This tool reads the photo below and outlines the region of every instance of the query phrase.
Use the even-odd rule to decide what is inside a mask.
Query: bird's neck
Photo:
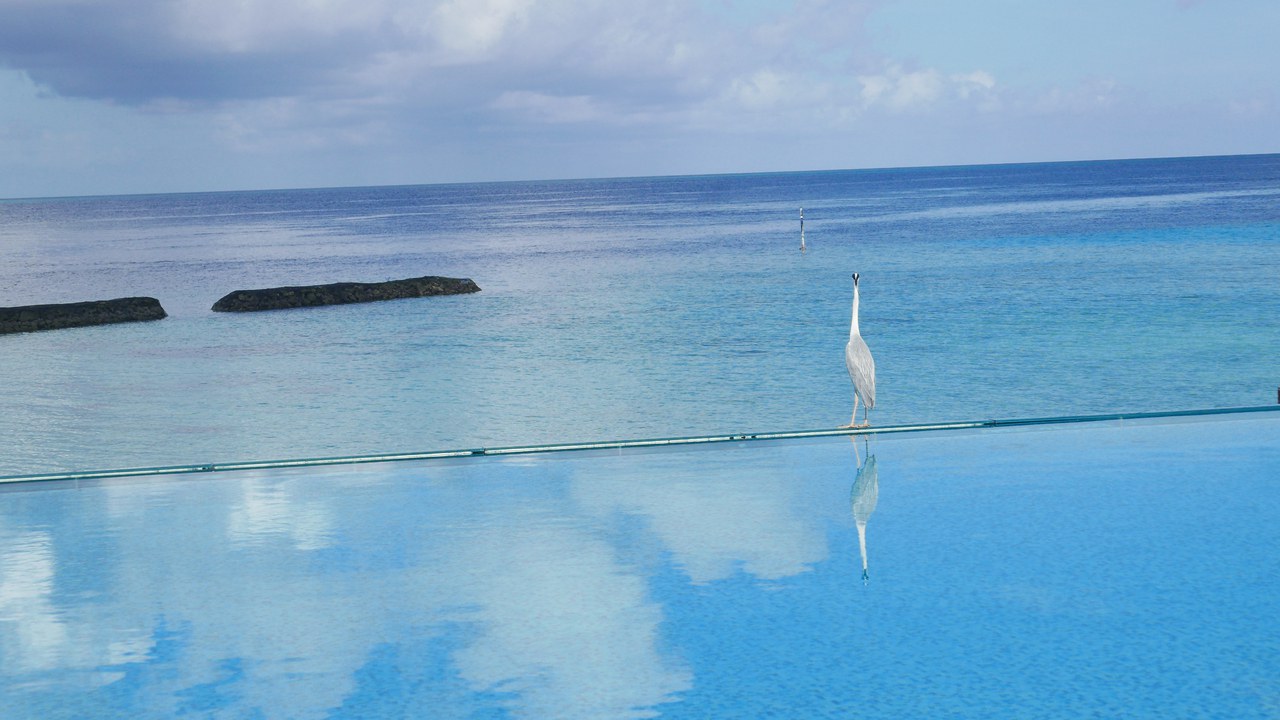
[[[866,573],[868,569],[867,553],[865,532],[866,530],[866,522],[856,522],[857,533],[859,540],[859,547],[863,572]]]
[[[850,333],[851,338],[859,335],[859,325],[858,321],[859,311],[859,293],[856,284],[854,288],[852,307],[852,315]]]

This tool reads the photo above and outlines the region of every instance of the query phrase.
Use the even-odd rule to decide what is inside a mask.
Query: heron
[[[874,361],[868,347],[859,332],[859,273],[852,273],[853,289],[852,316],[849,340],[845,349],[845,362],[854,390],[854,400],[852,417],[849,425],[843,426],[848,428],[869,426],[869,411],[875,407],[875,372]],[[864,407],[864,421],[860,426],[855,419],[860,399]]]
[[[862,567],[862,578],[865,585],[869,578],[866,542],[866,525],[872,513],[875,509],[878,498],[878,474],[876,457],[870,454],[868,448],[868,457],[864,463],[859,460],[855,480],[851,490],[851,509],[858,535]],[[857,458],[856,438],[851,437],[854,443],[855,458]]]

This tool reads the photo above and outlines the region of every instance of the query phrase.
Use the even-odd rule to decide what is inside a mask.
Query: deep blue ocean
[[[877,424],[1275,404],[1280,365],[1280,155],[1253,156],[906,169],[44,199],[0,201],[0,306],[26,305],[142,295],[157,297],[171,316],[163,321],[0,336],[0,475],[55,471],[832,427],[849,421],[853,393],[843,362],[854,271],[861,273],[861,330],[877,361]],[[377,281],[422,275],[469,277],[483,289],[472,295],[248,314],[212,313],[209,307],[229,290],[346,281]],[[799,208],[804,207],[807,253],[799,253]]]

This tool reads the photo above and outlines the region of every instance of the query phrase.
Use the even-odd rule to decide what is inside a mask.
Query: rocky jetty
[[[274,288],[232,291],[213,304],[212,310],[220,312],[245,312],[368,302],[477,292],[481,289],[471,280],[432,276],[374,283],[339,283],[305,286],[290,286]]]
[[[167,315],[157,299],[149,297],[129,297],[109,300],[10,307],[0,308],[0,334],[26,332],[118,323],[164,319]]]

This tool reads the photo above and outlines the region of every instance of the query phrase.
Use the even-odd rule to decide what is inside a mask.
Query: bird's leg
[[[852,428],[857,427],[856,415],[857,411],[858,403],[858,397],[856,393],[854,395],[854,402],[852,415],[851,420],[849,424],[841,426],[843,428]]]

